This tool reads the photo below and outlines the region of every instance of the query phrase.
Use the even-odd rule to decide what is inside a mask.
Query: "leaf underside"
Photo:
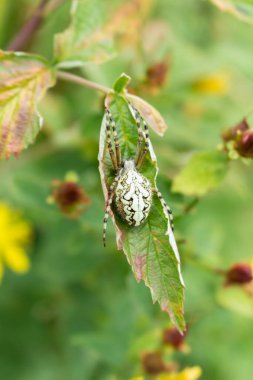
[[[179,257],[174,237],[158,197],[154,194],[150,213],[146,222],[138,227],[133,227],[129,226],[120,218],[114,205],[113,204],[111,216],[116,230],[118,248],[123,249],[128,261],[138,282],[142,279],[151,291],[153,302],[159,301],[162,310],[166,311],[170,316],[172,320],[180,331],[184,331],[185,325],[183,313],[184,295],[184,286],[180,271],[180,266]],[[123,160],[134,158],[137,149],[138,139],[137,126],[128,105],[128,101],[123,94],[110,94],[106,100],[107,106],[110,105],[111,112],[115,120],[120,142],[121,152]],[[102,184],[106,200],[108,196],[108,190],[115,176],[106,145],[105,120],[103,120],[101,129],[100,142],[99,162]],[[151,182],[153,188],[156,186],[157,166],[155,155],[151,145],[149,153],[140,172]]]
[[[17,155],[30,144],[33,142],[42,125],[42,119],[37,110],[37,104],[48,88],[54,85],[55,81],[55,77],[54,73],[45,60],[39,57],[27,54],[6,52],[0,51],[0,158],[6,157],[7,159],[11,154]]]

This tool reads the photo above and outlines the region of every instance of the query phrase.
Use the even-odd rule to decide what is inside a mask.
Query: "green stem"
[[[109,88],[94,82],[88,80],[79,76],[75,75],[74,74],[62,71],[58,71],[57,76],[60,79],[70,82],[75,83],[81,86],[89,88],[96,90],[105,94],[107,94],[113,90]]]

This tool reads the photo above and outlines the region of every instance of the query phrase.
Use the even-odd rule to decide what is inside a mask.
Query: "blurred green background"
[[[102,245],[102,225],[104,202],[99,176],[97,159],[99,130],[103,114],[103,97],[92,90],[61,82],[47,94],[39,107],[46,123],[35,144],[22,154],[18,160],[12,159],[0,164],[0,200],[20,211],[33,227],[33,241],[29,249],[31,264],[29,272],[22,276],[6,270],[0,289],[0,379],[17,380],[124,380],[142,373],[140,358],[142,353],[155,348],[160,335],[170,322],[168,316],[152,303],[149,291],[142,283],[137,284],[123,253],[116,250],[115,234],[109,222],[106,250]],[[123,71],[132,77],[131,90],[151,103],[162,113],[169,127],[163,139],[150,132],[160,167],[158,183],[176,218],[193,199],[170,192],[171,181],[194,152],[204,149],[215,149],[221,140],[220,135],[223,130],[234,125],[252,110],[253,80],[252,25],[240,21],[231,15],[221,12],[208,0],[154,0],[143,17],[137,30],[123,43],[118,57],[100,66],[86,65],[81,74],[109,87]],[[189,354],[176,353],[173,357],[182,367],[196,365],[201,366],[205,380],[251,380],[253,370],[253,302],[244,313],[242,302],[234,298],[228,302],[222,287],[223,279],[208,270],[209,266],[226,268],[234,262],[252,260],[253,192],[253,168],[239,161],[231,162],[229,172],[225,180],[219,187],[202,198],[191,212],[175,219],[175,226],[183,263],[183,273],[186,284],[186,319],[189,325],[187,342],[191,349]],[[75,171],[92,202],[76,220],[66,218],[57,207],[46,202],[54,179],[63,180],[68,171]],[[0,0],[0,43],[3,50],[27,19],[38,2],[30,0],[9,1]],[[68,26],[70,1],[65,1],[46,17],[40,29],[26,50],[52,57],[53,35]],[[162,62],[166,68],[162,83],[155,81],[150,68]]]

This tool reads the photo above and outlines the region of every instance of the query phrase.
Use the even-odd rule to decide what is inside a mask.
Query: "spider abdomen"
[[[117,186],[115,190],[115,201],[117,209],[123,219],[130,225],[137,226],[144,222],[149,214],[152,202],[152,192],[150,183],[147,178],[146,178],[135,170],[133,169],[125,172],[119,178]]]

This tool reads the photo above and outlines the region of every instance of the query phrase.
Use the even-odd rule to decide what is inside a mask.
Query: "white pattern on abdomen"
[[[128,224],[137,226],[145,221],[149,213],[152,201],[152,193],[150,184],[148,180],[143,176],[134,170],[129,170],[121,176],[118,182],[115,192],[116,204],[117,208],[121,215],[123,219],[127,221]]]

